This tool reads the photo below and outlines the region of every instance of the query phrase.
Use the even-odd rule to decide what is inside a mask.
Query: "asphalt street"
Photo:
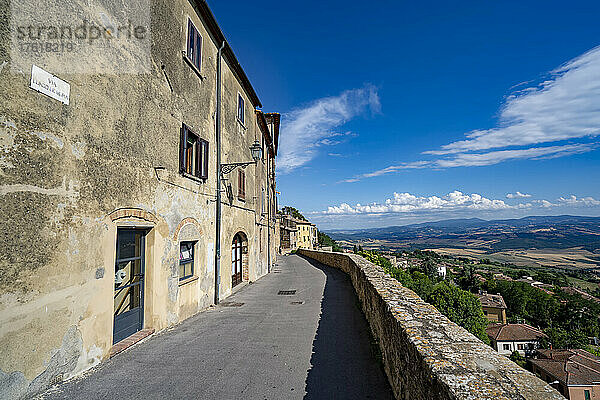
[[[341,399],[393,399],[388,382],[377,359],[375,347],[371,343],[367,323],[361,312],[349,278],[342,272],[295,255],[280,257],[272,273],[244,287],[218,305],[200,313],[169,330],[164,331],[102,363],[83,377],[59,385],[44,394],[43,399]],[[279,295],[280,291],[294,291],[294,295]]]

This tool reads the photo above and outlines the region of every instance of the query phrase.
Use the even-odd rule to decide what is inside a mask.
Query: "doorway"
[[[237,233],[233,238],[232,247],[232,288],[242,282],[243,274],[243,244],[244,240],[241,234]]]
[[[145,244],[146,232],[142,230],[130,229],[117,229],[117,246],[115,268],[114,297],[114,311],[113,344],[118,342],[142,329],[143,325],[145,256]]]

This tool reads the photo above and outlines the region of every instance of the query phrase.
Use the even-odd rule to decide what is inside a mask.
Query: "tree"
[[[353,245],[353,253],[355,253],[356,255],[357,251],[357,246],[355,245]]]
[[[294,218],[305,221],[309,221],[300,213],[300,211],[293,207],[289,206],[285,206],[281,209],[282,213],[290,215]]]
[[[444,282],[439,282],[433,289],[433,290],[426,300],[431,304],[435,306],[441,313],[445,315],[452,321],[463,327],[473,334],[485,343],[489,344],[489,339],[486,333],[486,329],[488,321],[484,315],[479,301],[473,294],[457,287],[451,286]]]
[[[341,247],[328,235],[320,231],[317,231],[318,235],[318,242],[321,247],[326,246],[331,246],[333,251],[337,252],[341,252]]]
[[[523,368],[525,368],[526,362],[525,358],[517,351],[516,350],[509,356],[510,360],[516,363]]]
[[[437,265],[434,261],[430,259],[426,259],[423,263],[423,272],[432,280],[436,281],[439,275]]]

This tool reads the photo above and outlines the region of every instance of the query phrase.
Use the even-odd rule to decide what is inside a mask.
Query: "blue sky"
[[[282,112],[282,126],[278,166],[279,203],[298,208],[322,229],[384,226],[461,217],[500,218],[556,214],[600,215],[600,48],[599,1],[410,2],[404,1],[353,2],[335,1],[278,2],[267,0],[259,3],[236,1],[209,2],[212,9],[260,97],[266,111]]]

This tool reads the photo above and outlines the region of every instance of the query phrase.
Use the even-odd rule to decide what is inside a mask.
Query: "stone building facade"
[[[141,330],[160,331],[187,318],[231,294],[235,288],[268,274],[278,248],[279,232],[275,219],[276,204],[275,163],[279,131],[279,114],[261,112],[262,104],[204,0],[151,0],[147,31],[151,32],[147,70],[141,73],[59,72],[50,59],[36,58],[28,65],[16,65],[11,46],[11,31],[0,29],[0,281],[0,398],[16,398],[32,395],[61,380],[74,376],[109,357],[115,343]],[[70,84],[70,94],[66,103],[32,89],[33,64]],[[59,3],[67,9],[85,8],[87,1],[67,0]],[[0,9],[0,25],[8,28],[11,10]],[[263,156],[254,164],[250,148],[257,142]],[[219,160],[223,164],[249,162],[220,174]],[[108,58],[94,61],[117,67],[122,60]],[[221,197],[220,214],[217,206],[218,190]]]

